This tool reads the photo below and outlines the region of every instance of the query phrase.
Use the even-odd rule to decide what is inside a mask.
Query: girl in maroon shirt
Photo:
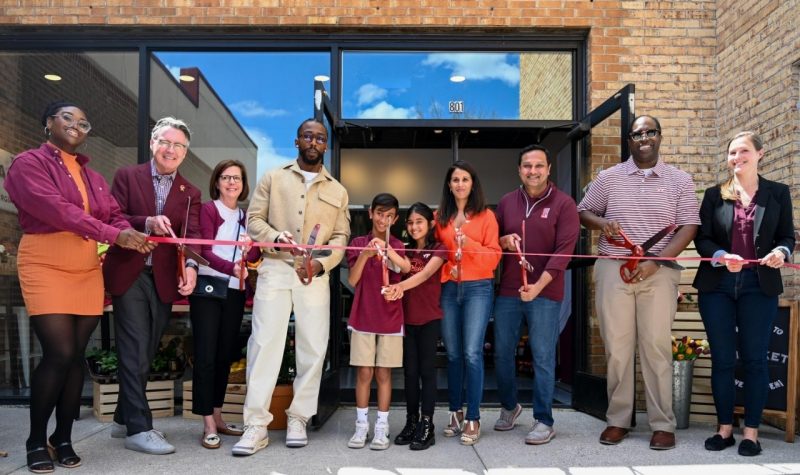
[[[405,320],[405,336],[403,342],[403,358],[407,407],[407,423],[394,441],[396,445],[410,445],[411,450],[424,450],[435,443],[432,419],[435,405],[436,385],[436,369],[434,364],[437,342],[440,336],[440,323],[443,313],[439,303],[441,287],[439,270],[446,258],[446,248],[434,238],[434,213],[426,204],[418,202],[409,207],[406,229],[412,240],[407,249],[407,255],[411,263],[411,270],[404,281],[389,287],[386,298],[394,300],[402,297]],[[420,418],[420,382],[422,413]]]

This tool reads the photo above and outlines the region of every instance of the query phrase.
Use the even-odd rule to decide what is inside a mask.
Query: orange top
[[[88,196],[86,188],[81,172],[81,167],[77,160],[77,155],[73,155],[59,148],[61,152],[60,156],[64,162],[64,164],[70,173],[82,197],[84,206],[84,212],[89,213],[90,209]]]
[[[462,233],[466,236],[465,242],[462,247],[462,259],[461,263],[462,281],[472,281],[492,278],[501,258],[502,252],[499,243],[499,230],[497,221],[493,212],[488,208],[479,214],[470,216],[461,228]],[[455,255],[457,248],[455,237],[455,228],[452,220],[444,228],[437,222],[435,230],[436,239],[444,244],[448,251],[447,260],[442,267],[441,279],[443,283],[454,279],[451,274],[451,270],[456,266]]]

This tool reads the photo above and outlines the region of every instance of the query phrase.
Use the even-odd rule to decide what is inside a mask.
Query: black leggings
[[[434,320],[422,325],[405,325],[405,336],[403,340],[403,356],[405,383],[405,392],[408,414],[419,414],[421,395],[422,415],[431,417],[433,416],[437,391],[435,362],[437,341],[440,336],[440,320]]]
[[[43,354],[40,363],[32,374],[30,413],[30,433],[27,442],[28,448],[44,447],[48,441],[46,433],[48,421],[55,408],[56,414],[56,427],[52,437],[53,443],[70,442],[73,421],[78,417],[84,377],[83,370],[85,349],[89,339],[99,322],[99,317],[56,314],[31,316],[30,320],[33,329],[40,342]]]

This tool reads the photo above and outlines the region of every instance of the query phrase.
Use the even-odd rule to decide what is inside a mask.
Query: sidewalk
[[[555,414],[557,436],[551,443],[541,446],[526,446],[523,441],[532,421],[529,408],[519,420],[515,431],[495,432],[492,427],[499,413],[498,409],[482,410],[484,428],[480,442],[472,447],[461,446],[457,440],[440,436],[448,414],[443,408],[437,409],[435,420],[437,431],[436,445],[425,451],[415,452],[406,447],[392,446],[387,451],[353,450],[345,446],[353,430],[354,414],[353,408],[343,408],[336,412],[320,431],[309,432],[309,447],[289,450],[284,444],[285,431],[270,431],[270,446],[250,457],[232,457],[229,451],[237,438],[223,436],[223,447],[218,450],[203,449],[199,443],[202,427],[199,421],[190,421],[179,416],[154,420],[156,429],[163,430],[178,452],[164,456],[150,456],[124,449],[122,440],[110,438],[110,424],[96,422],[88,407],[83,407],[80,420],[76,421],[73,439],[76,450],[83,459],[83,466],[73,470],[56,467],[56,473],[83,474],[163,473],[176,474],[236,473],[250,474],[423,475],[478,474],[501,475],[723,475],[800,474],[800,443],[790,444],[783,441],[783,433],[770,427],[762,427],[761,439],[763,455],[750,459],[738,456],[734,448],[715,453],[704,450],[703,442],[714,430],[710,425],[693,424],[691,428],[677,432],[678,446],[673,450],[659,452],[648,449],[650,433],[642,413],[639,425],[630,437],[617,446],[603,446],[596,440],[606,424],[590,416],[569,410],[558,410]],[[25,465],[24,443],[28,430],[28,409],[23,407],[0,407],[0,449],[9,452],[9,457],[0,459],[0,473],[29,473]],[[390,423],[393,433],[399,432],[404,422],[404,408],[392,408]]]

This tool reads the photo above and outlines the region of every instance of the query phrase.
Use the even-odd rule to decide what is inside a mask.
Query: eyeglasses
[[[660,132],[657,128],[652,130],[647,130],[635,132],[630,133],[629,135],[632,140],[636,142],[642,141],[646,138],[653,138],[657,136]]]
[[[242,181],[242,177],[241,176],[233,175],[220,175],[219,179],[221,180],[219,181],[225,181],[234,183],[238,183]]]
[[[300,136],[305,142],[310,144],[314,140],[320,144],[326,144],[328,139],[325,135],[319,134],[315,135],[311,133],[304,133]]]
[[[186,151],[188,147],[184,144],[180,143],[174,143],[163,139],[157,141],[158,147],[168,149],[172,148],[176,152],[182,153]]]
[[[81,132],[85,134],[89,133],[92,128],[90,123],[85,120],[78,120],[76,123],[76,120],[72,114],[67,112],[63,112],[60,114],[56,114],[49,116],[53,118],[59,117],[63,120],[68,127],[76,126]]]

